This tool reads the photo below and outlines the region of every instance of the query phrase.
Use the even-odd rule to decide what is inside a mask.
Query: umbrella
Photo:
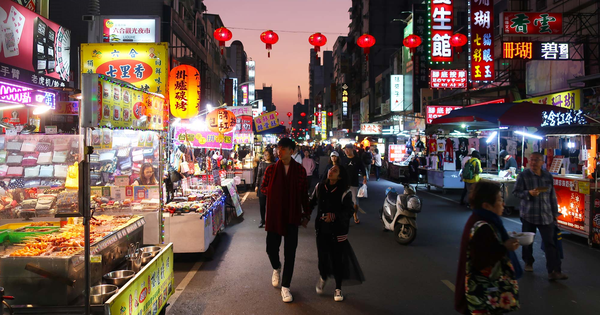
[[[471,125],[495,127],[501,124],[507,126],[541,127],[542,121],[542,112],[546,111],[563,112],[568,112],[570,109],[550,105],[540,104],[536,104],[527,102],[521,103],[511,103],[489,104],[471,106],[460,109],[454,110],[448,114],[433,120],[431,125],[442,124],[454,124],[465,123]]]

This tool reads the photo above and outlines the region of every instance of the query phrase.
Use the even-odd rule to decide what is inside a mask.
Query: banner
[[[530,102],[534,103],[551,105],[576,110],[580,109],[581,104],[582,100],[581,95],[581,90],[579,89],[545,95],[526,99],[513,101],[516,103],[523,102]]]
[[[557,219],[559,225],[561,225],[578,230],[584,231],[585,221],[585,201],[586,195],[579,191],[578,186],[579,181],[574,179],[554,178],[554,187],[558,203],[558,211],[563,214]]]
[[[254,118],[254,123],[256,124],[256,128],[257,132],[260,132],[274,128],[279,126],[279,120],[276,111],[273,111],[266,113]]]
[[[190,130],[184,127],[175,127],[175,134],[174,141],[175,145],[185,144],[197,148],[204,148],[221,149],[232,150],[234,145],[233,140],[234,132],[229,132],[222,135],[215,132],[207,131],[198,131]]]
[[[252,106],[226,106],[225,108],[230,111],[234,113],[237,116],[235,117],[244,116],[252,116]]]
[[[0,50],[0,78],[6,78],[44,87],[65,87],[69,83],[71,42],[70,42],[71,32],[63,27],[10,0],[0,0],[0,39],[1,43]]]
[[[503,35],[519,36],[528,35],[558,35],[563,34],[563,18],[562,13],[552,12],[503,12],[501,16]]]
[[[493,8],[493,1],[469,0],[469,6],[470,10],[469,21],[471,29],[469,33],[471,69],[471,81],[495,81],[494,54],[494,44],[493,19],[494,15]]]
[[[166,94],[166,86],[169,73],[168,43],[101,43],[97,44],[81,44],[81,68],[83,73],[96,73],[127,82],[147,91],[160,94]]]
[[[165,306],[169,298],[174,292],[174,277],[173,268],[174,262],[173,247],[170,243],[163,252],[153,259],[152,263],[144,267],[141,271],[136,274],[134,279],[127,285],[119,289],[118,293],[107,302],[111,314],[155,314]]]

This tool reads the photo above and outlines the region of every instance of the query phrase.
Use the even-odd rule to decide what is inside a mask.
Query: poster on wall
[[[63,27],[10,0],[0,0],[0,78],[6,78],[44,87],[65,87],[70,79],[70,54],[71,50],[70,43],[71,32]]]
[[[96,73],[127,82],[132,84],[146,91],[159,94],[166,94],[166,89],[167,79],[169,72],[168,43],[102,43],[98,44],[81,44],[81,65],[82,73]]]
[[[584,231],[585,223],[585,203],[586,195],[579,191],[579,181],[572,179],[558,178],[554,178],[554,186],[558,203],[558,210],[562,215],[557,218],[558,224],[570,228],[582,231]]]
[[[493,7],[493,1],[469,0],[469,9],[470,7],[469,21],[471,30],[469,33],[471,69],[471,80],[476,81],[495,81],[494,54],[494,43],[493,20],[494,16]]]

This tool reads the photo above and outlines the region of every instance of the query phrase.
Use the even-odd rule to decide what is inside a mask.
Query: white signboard
[[[156,19],[111,19],[105,18],[103,21],[102,41],[111,43],[130,42],[152,43],[156,42],[157,31],[156,27],[157,21]]]
[[[391,111],[394,112],[403,111],[404,106],[403,101],[404,92],[403,91],[403,75],[391,75],[390,100]]]
[[[383,128],[382,124],[367,123],[365,124],[361,124],[361,134],[366,135],[377,135],[382,134],[382,130]]]

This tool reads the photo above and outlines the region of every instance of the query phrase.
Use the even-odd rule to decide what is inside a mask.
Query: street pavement
[[[291,291],[295,302],[287,304],[281,301],[280,290],[271,285],[272,270],[265,251],[265,230],[258,229],[259,217],[258,200],[253,192],[248,193],[243,206],[244,212],[243,219],[227,227],[213,244],[215,249],[211,259],[205,255],[175,255],[175,293],[166,314],[457,314],[453,309],[454,297],[453,293],[461,234],[470,211],[458,205],[459,191],[451,191],[446,194],[419,188],[418,194],[423,201],[423,209],[417,220],[419,229],[416,240],[408,246],[399,245],[395,240],[392,232],[384,232],[378,216],[383,201],[385,190],[389,185],[401,191],[399,184],[382,179],[378,182],[370,181],[368,185],[369,198],[360,200],[361,207],[367,214],[360,214],[361,224],[351,223],[349,238],[367,280],[361,285],[343,287],[344,302],[333,302],[334,281],[327,282],[324,295],[316,295],[315,287],[318,277],[314,224],[314,216],[307,229],[301,228]],[[533,273],[527,273],[519,281],[521,310],[512,314],[598,314],[598,299],[600,295],[600,249],[587,247],[585,240],[576,236],[566,236],[563,242],[564,252],[563,271],[571,277],[566,281],[548,282],[545,267],[545,259],[540,248],[541,240],[537,234],[534,246],[535,265]],[[507,231],[520,231],[521,227],[516,213],[504,220]]]

